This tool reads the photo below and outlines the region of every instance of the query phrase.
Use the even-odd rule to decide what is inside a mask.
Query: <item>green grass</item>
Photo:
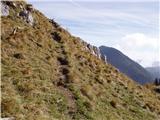
[[[79,38],[73,36],[62,28],[53,26],[43,14],[36,10],[33,14],[36,23],[34,28],[18,18],[14,19],[14,10],[10,8],[11,12],[10,17],[2,17],[1,26],[2,24],[2,40],[1,49],[2,53],[1,68],[2,66],[1,73],[2,83],[1,87],[2,93],[2,117],[8,117],[12,116],[16,117],[16,120],[27,120],[25,119],[34,120],[69,120],[73,119],[80,120],[144,120],[154,120],[159,118],[160,104],[160,100],[158,99],[158,95],[143,87],[140,87],[130,79],[121,73],[117,71],[114,67],[109,64],[104,64],[104,62],[100,60],[89,52],[84,50],[84,45],[80,42]],[[61,38],[60,42],[53,40],[51,33],[57,32]],[[18,31],[15,35],[11,35],[13,28],[17,26],[24,28]],[[69,104],[74,106],[76,109],[71,115],[69,108]],[[57,86],[58,82],[63,82],[64,86]],[[17,7],[15,11],[20,11]],[[148,104],[152,107],[148,108],[147,104]],[[66,72],[62,71],[65,67]],[[70,94],[73,98],[69,97]]]

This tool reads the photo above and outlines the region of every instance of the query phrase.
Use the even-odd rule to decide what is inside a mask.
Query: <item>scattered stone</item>
[[[14,28],[12,34],[15,35],[17,30],[18,29]]]
[[[56,101],[58,103],[63,102],[63,99],[61,98]]]
[[[22,19],[26,20],[28,16],[28,11],[27,10],[23,8],[23,9],[24,10],[20,11],[19,16],[23,18]]]
[[[21,10],[19,14],[19,15],[23,20],[31,25],[35,24],[34,23],[34,20],[32,15],[31,12],[32,11],[29,11],[23,8],[22,12]]]
[[[87,44],[87,46],[88,50],[92,53],[90,54],[96,55],[94,50],[94,46],[93,46],[89,44]]]
[[[27,4],[26,7],[27,11],[33,12],[34,10],[33,6],[31,4]]]
[[[100,59],[101,59],[101,55],[100,50],[98,47],[93,46],[93,49],[96,56]]]
[[[22,6],[20,3],[19,8],[23,10],[24,9],[23,4]]]
[[[1,6],[0,4],[1,8],[1,16],[8,16],[9,14],[9,6],[5,4],[2,2],[0,2]]]
[[[10,6],[11,7],[16,8],[17,6],[15,2],[9,1],[5,1],[6,5]]]
[[[33,25],[34,23],[33,17],[31,13],[28,13],[27,23],[30,23],[28,24]]]
[[[91,53],[92,54],[99,58],[100,59],[104,60],[106,64],[107,62],[107,57],[106,56],[102,56],[99,48],[95,46],[93,46],[89,44],[80,38],[77,38],[84,47],[82,47],[82,50],[86,51],[90,51]]]
[[[15,35],[19,30],[23,30],[25,28],[19,27],[14,27],[13,30],[12,34]]]

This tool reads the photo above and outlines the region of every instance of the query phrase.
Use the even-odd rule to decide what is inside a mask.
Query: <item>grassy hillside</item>
[[[6,17],[1,17],[1,86],[2,95],[1,113],[2,117],[14,117],[18,120],[69,120],[73,119],[78,120],[158,120],[160,117],[160,96],[146,88],[136,84],[109,64],[106,64],[88,51],[84,50],[84,45],[80,42],[79,38],[75,37],[70,34],[56,23],[52,24],[49,21],[43,14],[36,10],[32,12],[35,22],[33,27],[15,15],[21,10],[17,6],[16,8],[10,7],[10,15]],[[19,28],[14,35],[13,30],[18,27]],[[25,3],[15,2],[17,4],[22,3],[25,7]]]

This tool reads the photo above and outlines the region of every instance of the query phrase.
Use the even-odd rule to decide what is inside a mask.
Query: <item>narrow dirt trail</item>
[[[60,77],[58,83],[57,82],[57,87],[61,94],[63,94],[67,100],[68,112],[71,117],[73,117],[74,113],[77,111],[77,107],[75,99],[73,94],[66,86],[68,79],[67,80],[67,75],[69,72],[69,60],[68,62],[66,53],[65,48],[62,43],[58,43],[62,46],[59,49],[59,53],[62,55],[57,58],[57,59],[60,65],[59,69],[59,73]]]

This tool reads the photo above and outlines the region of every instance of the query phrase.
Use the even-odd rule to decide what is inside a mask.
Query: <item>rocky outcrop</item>
[[[17,2],[9,1],[1,1],[0,5],[1,3],[1,16],[9,16],[10,14],[10,9],[13,8],[17,8],[15,7],[19,8],[20,11],[18,11],[19,13],[15,15],[18,17],[19,17],[29,24],[32,25],[34,25],[34,19],[32,15],[32,13],[34,10],[32,5],[30,4],[25,5],[25,6],[21,4],[15,3]]]
[[[8,16],[9,14],[9,6],[6,4],[2,2],[0,3],[1,5],[1,16]]]
[[[101,55],[101,58],[105,61],[103,62],[107,63],[107,56],[105,55]]]
[[[26,22],[30,24],[31,25],[35,24],[34,23],[34,20],[32,14],[33,10],[34,10],[32,6],[33,5],[28,4],[24,9],[21,5],[21,9],[22,9],[19,13],[19,15],[21,18],[22,19]]]
[[[84,47],[81,48],[85,51],[88,51],[95,56],[102,60],[106,63],[107,63],[107,57],[101,54],[99,47],[94,46],[86,42],[80,38],[77,38],[81,43]]]
[[[32,13],[34,10],[32,5],[28,4],[25,6],[19,6],[21,9],[20,13],[19,11],[19,16],[22,17],[23,20],[29,24],[32,25],[34,24],[34,19],[32,15]]]

